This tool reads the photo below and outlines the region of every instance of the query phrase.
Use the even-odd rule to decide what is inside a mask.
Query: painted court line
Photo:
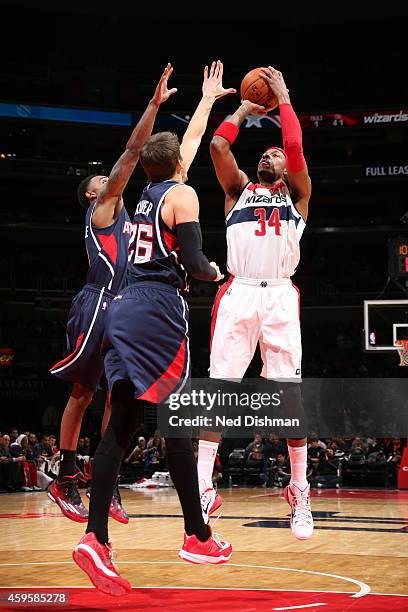
[[[355,579],[338,575],[309,570],[305,570],[275,566],[270,566],[228,563],[229,564],[220,564],[220,568],[236,567],[284,571],[310,574],[334,578],[352,583],[359,587],[359,591],[350,596],[353,598],[360,598],[370,593],[371,589],[368,585]],[[123,561],[117,564],[122,565],[128,564],[133,565],[149,565],[153,564],[180,565],[185,565],[184,562],[170,561]],[[41,565],[55,565],[74,564],[70,561],[68,562],[44,562],[10,563],[0,564],[0,568],[2,566]],[[275,590],[273,589],[258,589],[261,590]]]

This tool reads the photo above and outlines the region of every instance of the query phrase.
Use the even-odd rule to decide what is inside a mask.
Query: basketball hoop
[[[396,348],[399,354],[400,360],[399,366],[408,366],[408,340],[397,340],[395,343]]]

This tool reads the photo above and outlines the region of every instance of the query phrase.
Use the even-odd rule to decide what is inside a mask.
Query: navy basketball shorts
[[[147,281],[130,285],[114,299],[109,310],[108,320],[103,348],[105,354],[105,371],[110,391],[117,380],[129,380],[134,384],[135,398],[141,399],[154,403],[158,403],[165,400],[169,393],[180,392],[190,378],[190,361],[188,327],[188,307],[184,298],[177,289],[170,285],[155,281]]]
[[[114,295],[106,289],[88,284],[73,298],[68,318],[67,329],[67,348],[66,355],[63,359],[51,367],[50,372],[65,382],[82,384],[86,388],[96,391],[104,370],[103,357],[101,350],[106,324],[108,311]]]

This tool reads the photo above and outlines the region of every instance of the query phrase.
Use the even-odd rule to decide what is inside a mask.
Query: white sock
[[[214,465],[218,448],[218,443],[203,440],[199,440],[199,444],[198,461],[197,465],[200,494],[207,489],[213,487],[212,477]]]
[[[291,470],[291,479],[290,484],[293,484],[303,491],[306,488],[308,484],[306,477],[307,467],[307,443],[306,445],[297,447],[293,446],[288,446],[290,460]]]

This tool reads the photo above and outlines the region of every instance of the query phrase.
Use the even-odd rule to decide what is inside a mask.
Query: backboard
[[[367,352],[383,352],[396,350],[395,344],[397,340],[408,340],[408,299],[401,300],[370,300],[364,301],[364,350]]]

